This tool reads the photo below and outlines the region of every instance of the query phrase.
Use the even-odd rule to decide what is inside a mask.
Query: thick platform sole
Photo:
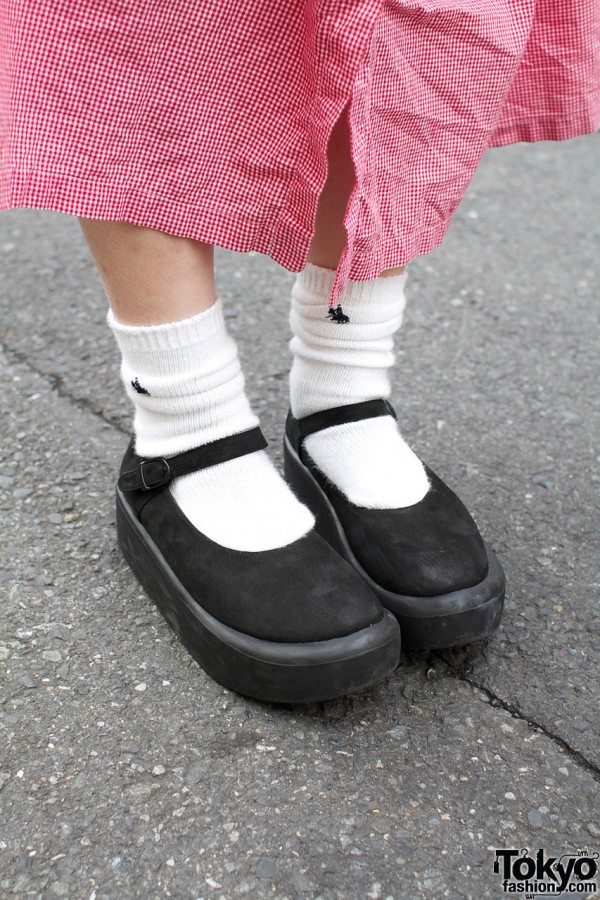
[[[380,681],[397,667],[400,655],[400,632],[396,619],[387,610],[380,621],[354,634],[321,642],[279,643],[259,639],[237,631],[218,621],[199,605],[175,576],[162,554],[135,515],[121,492],[117,489],[116,507],[118,540],[125,559],[149,596],[190,653],[213,679],[235,692],[257,700],[279,703],[301,703],[327,700],[353,693]]]
[[[482,582],[474,586],[434,597],[420,597],[395,594],[375,583],[356,558],[347,540],[342,526],[332,505],[318,482],[299,458],[287,437],[284,437],[284,457],[285,477],[301,501],[311,509],[316,519],[316,531],[354,568],[376,595],[384,607],[393,613],[400,624],[404,646],[423,649],[439,649],[463,645],[487,637],[497,629],[502,615],[505,592],[505,577],[493,551],[486,545],[488,557],[488,574]]]

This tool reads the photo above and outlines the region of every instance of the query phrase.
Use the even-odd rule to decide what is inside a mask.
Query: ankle
[[[135,408],[134,427],[137,454],[144,457],[172,456],[255,427],[259,422],[252,412],[244,391],[244,381],[235,344],[226,331],[221,302],[217,302],[211,309],[183,321],[157,326],[123,326],[110,314],[109,321],[123,354],[122,377]],[[304,536],[314,524],[313,516],[293,495],[262,450],[174,479],[170,492],[181,511],[198,530],[217,544],[241,551],[262,551],[284,546]]]
[[[390,395],[389,371],[395,360],[393,349],[394,335],[401,324],[405,304],[404,291],[406,273],[392,274],[369,282],[348,284],[342,298],[343,311],[349,316],[349,322],[340,325],[327,319],[325,309],[334,274],[310,265],[297,277],[292,293],[291,323],[294,335],[290,344],[294,357],[290,378],[290,397],[292,413],[298,419],[313,413],[375,399],[388,399]],[[372,508],[398,508],[412,505],[422,499],[430,486],[423,465],[404,440],[393,418],[383,417],[334,426],[309,436],[305,443],[306,449],[321,471],[357,506]]]
[[[259,422],[252,412],[244,391],[244,380],[235,343],[227,333],[221,300],[217,301],[211,308],[188,319],[157,326],[127,326],[117,322],[113,314],[109,312],[108,321],[122,352],[121,375],[128,395],[134,406],[134,429],[137,452],[143,456],[170,456],[256,426]]]
[[[349,283],[342,298],[342,306],[351,321],[340,325],[327,317],[327,301],[335,273],[309,265],[298,275],[292,291],[292,305],[290,319],[293,335],[290,345],[294,358],[290,376],[290,397],[292,412],[298,418],[321,410],[379,398],[387,399],[390,394],[389,371],[395,360],[393,349],[394,335],[401,325],[405,305],[404,286],[407,277],[405,273],[368,282]]]

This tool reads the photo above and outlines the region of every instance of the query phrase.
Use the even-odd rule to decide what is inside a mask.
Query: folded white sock
[[[259,421],[252,412],[244,391],[244,381],[235,343],[227,333],[221,301],[217,300],[209,310],[182,321],[156,326],[128,326],[120,324],[109,311],[108,320],[122,353],[121,373],[127,392],[135,407],[134,427],[136,452],[143,457],[168,457],[256,426]],[[220,545],[236,550],[257,552],[287,545],[305,535],[314,525],[313,515],[296,498],[263,451],[259,451],[176,479],[170,487],[173,497],[188,519],[205,535]]]
[[[389,368],[394,364],[393,337],[401,325],[405,304],[404,289],[406,274],[384,277],[368,282],[349,282],[340,302],[350,321],[341,325],[327,317],[327,306],[335,272],[309,264],[297,277],[292,292],[291,326],[294,335],[290,343],[294,358],[290,376],[291,413],[298,418],[326,409],[390,396]],[[382,417],[332,427],[309,436],[305,441],[306,450],[326,476],[355,504],[362,507],[388,509],[409,506],[421,500],[430,488],[423,464],[404,440],[393,417]]]

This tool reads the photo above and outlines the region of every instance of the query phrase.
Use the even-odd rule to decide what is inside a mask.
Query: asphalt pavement
[[[130,574],[116,547],[113,493],[117,468],[129,436],[130,409],[119,384],[117,351],[105,321],[105,299],[75,219],[52,213],[17,209],[0,216],[1,415],[0,698],[0,896],[24,898],[324,898],[501,897],[548,857],[560,860],[579,896],[596,895],[583,885],[600,851],[600,403],[600,136],[559,144],[520,145],[488,153],[441,249],[410,266],[409,305],[400,337],[393,399],[410,444],[463,498],[503,563],[509,583],[503,623],[493,639],[461,650],[404,654],[399,669],[377,688],[338,701],[286,708],[251,702],[215,684],[189,657]],[[217,253],[218,286],[244,362],[249,393],[279,464],[289,365],[288,295],[294,276],[258,254]]]

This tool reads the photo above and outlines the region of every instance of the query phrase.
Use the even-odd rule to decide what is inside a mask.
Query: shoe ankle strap
[[[311,434],[333,426],[361,421],[366,419],[390,415],[395,419],[397,418],[395,411],[392,406],[387,400],[376,399],[325,410],[312,414],[300,419],[296,419],[289,413],[287,427],[288,436],[297,449],[302,441]]]
[[[256,427],[252,429],[217,440],[169,458],[142,458],[134,456],[135,468],[121,474],[118,481],[118,486],[121,491],[127,492],[136,490],[151,491],[165,488],[174,478],[192,473],[266,448],[268,444],[260,428]]]

